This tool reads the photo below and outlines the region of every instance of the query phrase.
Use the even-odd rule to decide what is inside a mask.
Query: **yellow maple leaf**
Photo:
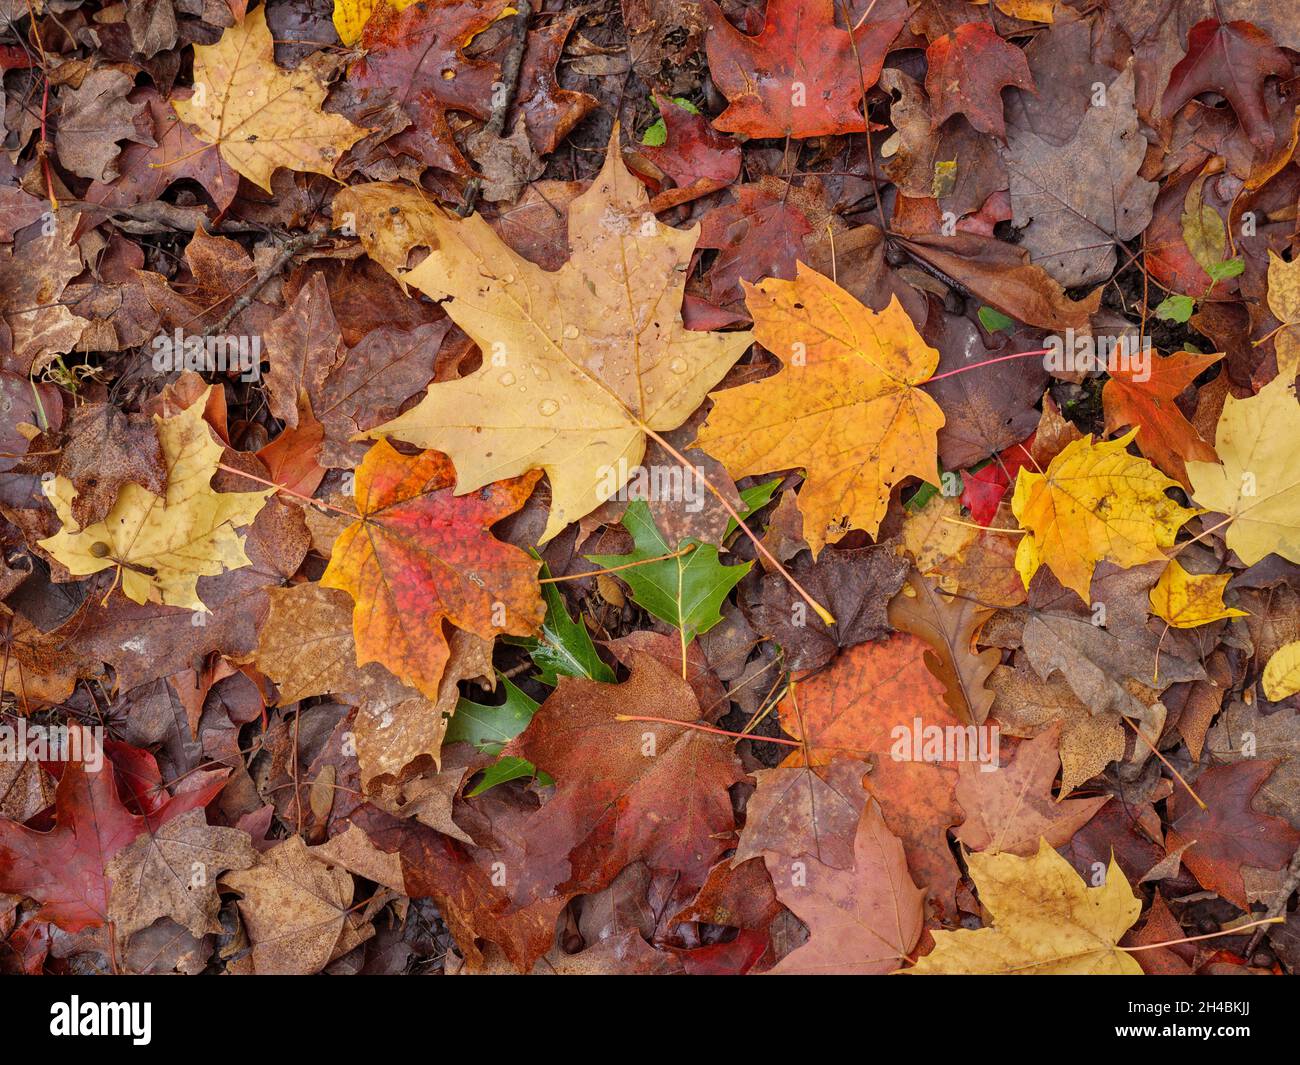
[[[305,63],[293,71],[283,71],[274,63],[272,37],[267,26],[264,6],[249,12],[243,21],[227,29],[215,45],[194,47],[194,94],[190,99],[171,102],[180,118],[195,128],[198,139],[215,145],[232,168],[270,193],[272,173],[278,167],[332,176],[336,161],[357,140],[368,132],[338,115],[322,112],[321,105],[327,92]]]
[[[800,262],[794,282],[770,278],[744,289],[757,340],[781,359],[785,367],[775,376],[718,393],[707,423],[699,432],[696,444],[722,462],[734,478],[795,468],[805,469],[807,478],[796,499],[804,518],[804,535],[814,554],[855,527],[875,534],[885,513],[891,488],[911,475],[938,485],[936,433],[945,421],[938,404],[917,386],[932,376],[940,354],[926,344],[896,298],[881,312],[874,312],[830,280]]]
[[[1295,460],[1295,441],[1300,438],[1300,405],[1296,399],[1292,377],[1284,374],[1273,379],[1254,396],[1239,400],[1228,394],[1216,428],[1216,449],[1220,463],[1187,462],[1193,501],[1210,511],[1226,515],[1230,520],[1225,536],[1226,544],[1249,566],[1273,552],[1294,562],[1300,562],[1300,479]]]
[[[992,926],[976,930],[934,931],[935,949],[905,972],[909,974],[1010,975],[1141,975],[1143,971],[1131,955],[1116,944],[1137,919],[1142,907],[1112,855],[1103,886],[1090,888],[1064,858],[1040,838],[1038,853],[1025,859],[1010,853],[971,853],[966,860],[982,904],[992,918]]]
[[[1154,614],[1176,628],[1191,628],[1222,619],[1246,616],[1249,612],[1226,606],[1223,601],[1223,592],[1232,575],[1190,574],[1175,560],[1171,560],[1149,594],[1150,604]]]
[[[567,222],[572,256],[557,272],[543,270],[510,249],[478,214],[462,219],[433,206],[414,205],[408,193],[390,185],[347,190],[336,199],[336,209],[355,212],[366,249],[402,280],[437,300],[483,351],[483,367],[464,378],[432,385],[418,406],[364,435],[375,438],[387,435],[452,456],[457,473],[457,495],[541,467],[549,476],[553,502],[542,543],[596,508],[621,488],[644,456],[646,434],[680,427],[753,340],[748,332],[717,333],[685,330],[680,316],[685,280],[700,228],[683,231],[661,224],[650,210],[647,192],[622,161],[615,127],[604,166],[590,188],[570,204]],[[396,254],[393,231],[419,235],[433,249],[417,267],[403,273],[405,253]]]
[[[1269,261],[1267,298],[1270,310],[1283,324],[1275,336],[1275,352],[1280,376],[1300,372],[1300,259],[1288,262],[1269,249]]]
[[[165,494],[161,497],[130,481],[123,486],[104,520],[80,529],[71,511],[76,487],[62,475],[47,482],[46,493],[64,528],[38,543],[77,577],[115,568],[126,596],[138,603],[152,601],[205,613],[209,610],[197,594],[197,579],[251,564],[236,528],[250,525],[274,489],[237,493],[215,492],[209,484],[224,450],[202,417],[210,387],[189,407],[172,417],[154,416],[167,477]]]
[[[1118,440],[1093,442],[1091,434],[1069,444],[1053,459],[1044,473],[1020,469],[1012,502],[1013,514],[1028,534],[1020,539],[1015,564],[1026,587],[1040,566],[1046,564],[1065,588],[1073,589],[1086,604],[1095,563],[1105,560],[1125,568],[1165,558],[1163,549],[1173,545],[1177,530],[1198,511],[1182,507],[1164,493],[1179,484],[1156,469],[1148,460],[1129,454],[1125,449],[1137,433],[1135,428]]]
[[[1266,665],[1262,680],[1264,693],[1270,702],[1276,702],[1300,691],[1300,640],[1284,645],[1273,654]]]
[[[341,41],[345,45],[351,45],[360,40],[364,27],[380,0],[334,0],[332,20]],[[399,13],[417,0],[387,0],[388,6]]]

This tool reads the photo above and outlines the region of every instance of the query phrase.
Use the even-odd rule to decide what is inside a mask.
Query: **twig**
[[[491,114],[479,136],[499,138],[504,130],[508,114],[516,95],[520,71],[527,46],[527,30],[531,12],[529,0],[517,0],[515,5],[517,9],[511,28],[513,39],[502,63],[500,84],[503,90],[496,93]],[[472,213],[477,203],[483,180],[476,175],[467,183],[464,201],[457,212],[460,217],[466,217]]]
[[[1290,861],[1285,879],[1278,893],[1266,910],[1266,918],[1280,919],[1271,923],[1279,923],[1284,917],[1289,898],[1300,886],[1300,849],[1296,850]],[[1248,958],[1253,954],[1266,931],[1261,925],[1252,936],[1246,952]]]
[[[204,330],[201,336],[210,336],[224,332],[234,319],[251,304],[258,292],[289,263],[291,259],[302,251],[315,246],[328,235],[328,228],[313,228],[286,241],[275,259],[231,306],[218,322]]]

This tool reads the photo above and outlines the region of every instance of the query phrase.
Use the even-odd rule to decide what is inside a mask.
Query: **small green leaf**
[[[601,567],[615,567],[650,559],[661,559],[621,570],[618,575],[631,587],[633,599],[651,614],[681,630],[688,641],[721,621],[721,604],[730,591],[751,569],[753,562],[735,566],[721,566],[717,546],[688,539],[675,547],[668,544],[655,525],[646,502],[638,500],[629,504],[622,522],[634,538],[635,549],[627,555],[594,555],[586,557]],[[692,544],[694,548],[676,558],[661,558]]]
[[[1215,282],[1239,276],[1244,271],[1244,258],[1234,258],[1209,264],[1206,271]]]
[[[1179,323],[1186,323],[1190,318],[1194,310],[1195,302],[1191,297],[1183,295],[1169,295],[1155,309],[1155,314],[1163,320]]]
[[[505,701],[496,705],[481,704],[462,697],[458,702],[455,712],[450,720],[445,737],[446,743],[465,742],[473,744],[481,753],[498,754],[505,745],[525,728],[540,704],[530,697],[507,678],[498,674],[505,693]]]
[[[604,683],[614,683],[616,679],[612,670],[600,658],[585,626],[568,615],[562,595],[553,583],[541,585],[547,608],[540,638],[503,638],[508,642],[525,648],[541,672],[538,679],[549,686],[555,686],[559,675],[579,677]],[[541,563],[541,576],[549,579],[550,573],[546,563]]]
[[[1011,330],[1014,326],[1014,320],[996,309],[988,306],[981,306],[978,311],[978,317],[985,330],[992,333],[1002,330]]]
[[[496,755],[528,725],[539,704],[504,676],[498,674],[506,695],[504,702],[496,705],[479,704],[461,697],[448,726],[444,742],[469,742],[481,753]],[[474,797],[497,785],[511,780],[536,776],[543,785],[549,785],[554,780],[525,759],[511,756],[501,759],[484,771],[483,778],[468,795]]]
[[[744,489],[739,493],[742,503],[739,512],[741,519],[745,520],[770,502],[782,479],[778,477],[770,481]],[[734,519],[730,519],[723,537],[724,540],[740,527]]]
[[[540,784],[547,787],[555,781],[545,772],[537,771],[535,766],[525,759],[511,756],[503,758],[485,770],[481,781],[467,794],[471,798],[476,797],[493,787],[512,780],[536,776]]]
[[[655,147],[661,147],[666,143],[667,135],[666,125],[663,118],[658,118],[642,135],[641,142],[644,146]],[[676,97],[672,101],[693,114],[700,114],[699,108],[686,98]]]

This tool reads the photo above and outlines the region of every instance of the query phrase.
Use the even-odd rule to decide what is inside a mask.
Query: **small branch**
[[[313,248],[328,235],[328,228],[316,228],[291,238],[285,242],[276,258],[268,267],[231,306],[218,322],[206,329],[201,336],[211,336],[224,332],[234,319],[251,304],[258,292],[274,277],[299,253],[309,248]]]
[[[488,121],[478,135],[484,137],[500,138],[504,130],[508,114],[516,96],[520,71],[527,46],[527,31],[531,13],[530,0],[516,0],[516,11],[511,28],[513,39],[502,63],[500,84],[503,90],[495,94],[495,101]],[[464,201],[457,212],[460,217],[466,217],[472,213],[477,203],[483,180],[476,175],[467,183]]]

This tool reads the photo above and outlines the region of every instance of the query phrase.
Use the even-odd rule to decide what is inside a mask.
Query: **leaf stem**
[[[759,736],[714,728],[709,726],[662,717],[617,714],[614,719],[618,721],[638,721],[662,723],[674,725],[680,727],[733,738],[775,743],[788,746],[801,747],[800,741],[771,737]]]
[[[270,487],[314,506],[324,507],[337,512],[359,522],[364,521],[363,517],[358,513],[322,500],[305,495],[275,482],[222,463],[218,461],[217,468],[230,473],[238,475]]]
[[[694,550],[698,545],[694,543],[690,543],[674,552],[650,558],[638,560],[616,566],[587,571],[580,573],[539,579],[539,584],[548,584],[557,583],[617,572],[640,566],[672,559],[680,557]]]
[[[1019,352],[990,359],[964,366],[932,376],[920,384],[926,384],[980,368],[998,363],[1021,358],[1049,354],[1049,349],[1039,349],[1030,351]]]
[[[747,525],[737,510],[713,484],[706,475],[701,472],[701,480],[719,502],[730,517],[752,542],[757,550],[814,611],[827,626],[835,624],[835,617],[804,589]],[[684,455],[656,431],[641,423],[640,428],[685,468],[693,465]]]

